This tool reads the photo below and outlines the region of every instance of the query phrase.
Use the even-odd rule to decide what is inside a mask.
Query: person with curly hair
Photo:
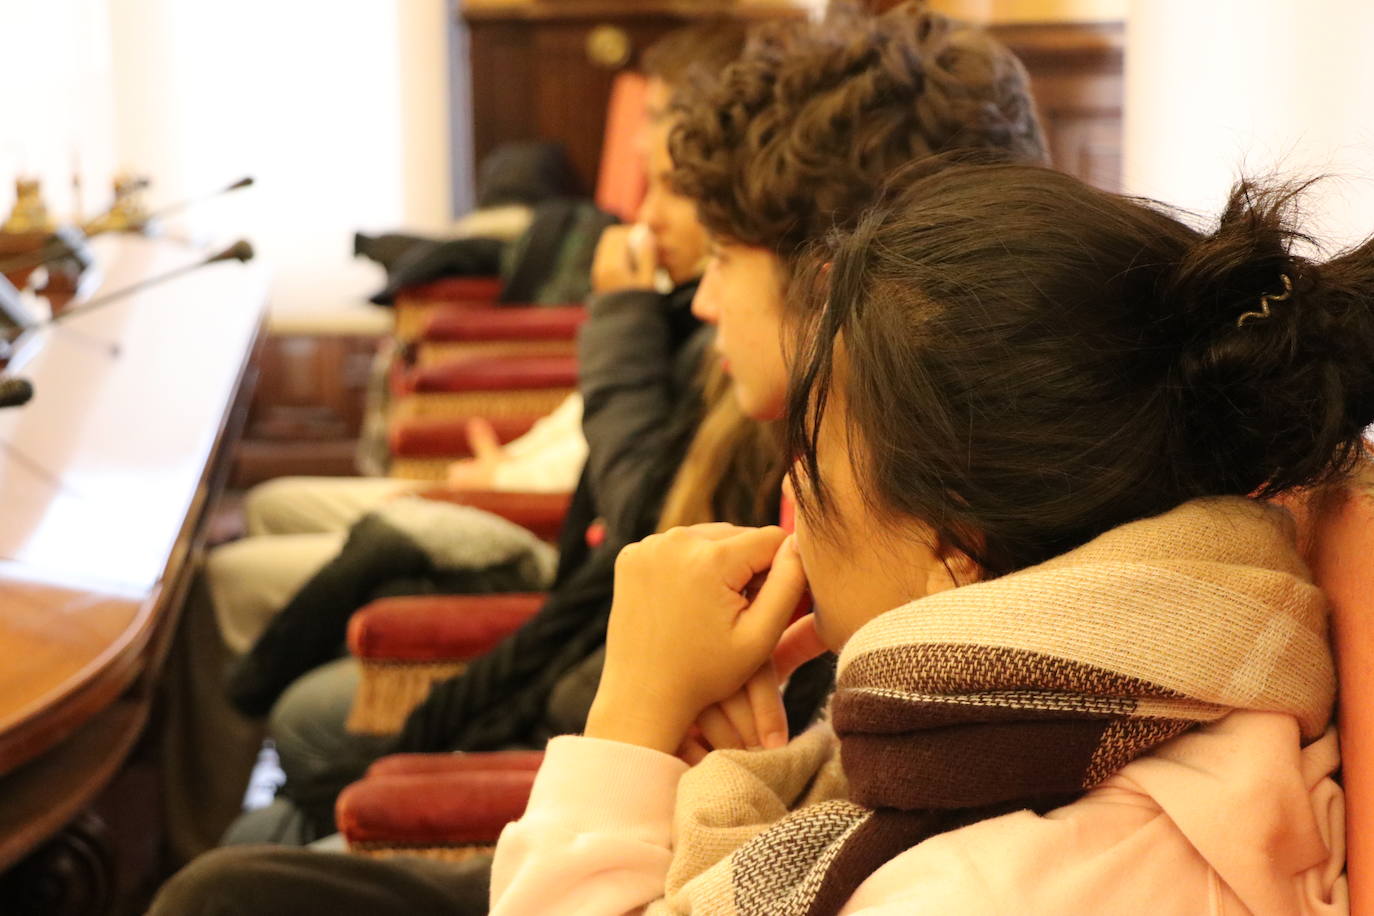
[[[927,11],[922,4],[906,4],[877,17],[838,4],[820,24],[777,24],[752,34],[750,49],[716,81],[679,98],[680,119],[671,141],[677,190],[696,201],[700,218],[713,238],[713,252],[693,306],[699,317],[717,325],[716,347],[726,360],[744,411],[760,419],[780,416],[785,378],[777,324],[794,269],[808,245],[853,222],[896,169],[934,154],[963,150],[1028,162],[1046,162],[1046,146],[1021,62],[985,32]]]

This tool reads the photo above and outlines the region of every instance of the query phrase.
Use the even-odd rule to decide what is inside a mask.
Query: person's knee
[[[276,743],[282,766],[289,779],[297,782],[308,781],[319,774],[333,772],[344,761],[357,757],[365,745],[372,744],[366,738],[347,732],[346,723],[359,679],[357,664],[353,659],[341,659],[318,668],[294,682],[283,694],[273,708],[269,718],[269,733]]]
[[[302,484],[299,477],[283,477],[260,483],[249,490],[245,497],[243,508],[246,529],[250,536],[292,532],[290,507]]]
[[[249,649],[266,622],[262,602],[250,599],[251,592],[246,592],[244,585],[255,581],[254,571],[257,557],[254,541],[236,541],[216,547],[205,556],[204,579],[218,627],[225,644],[234,654],[242,654]]]
[[[260,846],[217,849],[199,857],[178,872],[161,888],[146,916],[271,916],[272,910],[264,906],[272,901],[272,895],[263,892],[263,880],[272,872],[267,857],[276,850]]]

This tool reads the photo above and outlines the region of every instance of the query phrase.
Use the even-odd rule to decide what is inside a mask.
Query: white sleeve
[[[503,458],[494,471],[491,488],[502,491],[564,492],[573,490],[587,458],[587,447],[581,424],[582,402],[580,395],[572,394],[555,410],[541,419],[525,434],[505,446]]]

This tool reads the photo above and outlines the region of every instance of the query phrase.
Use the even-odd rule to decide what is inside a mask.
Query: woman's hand
[[[695,766],[710,750],[729,748],[773,748],[782,746],[788,739],[786,712],[782,701],[781,686],[800,666],[828,650],[815,630],[813,616],[808,614],[789,625],[769,659],[739,691],[719,703],[707,707],[692,726],[676,754],[688,763]]]
[[[657,265],[653,237],[645,225],[632,225],[610,226],[603,230],[594,253],[591,271],[592,287],[595,292],[604,293],[630,289],[654,290]]]
[[[617,559],[615,591],[607,639],[607,657],[599,689],[588,719],[586,735],[633,743],[671,753],[680,747],[689,726],[707,707],[730,698],[764,667],[806,586],[801,564],[791,539],[778,527],[751,529],[720,523],[673,529],[624,548]],[[773,672],[771,689],[776,697],[777,675]],[[763,693],[767,675],[754,690]]]
[[[490,422],[481,418],[472,418],[466,424],[466,432],[472,457],[451,462],[448,466],[446,478],[449,486],[461,489],[488,489],[495,478],[496,471],[505,458],[505,452]]]

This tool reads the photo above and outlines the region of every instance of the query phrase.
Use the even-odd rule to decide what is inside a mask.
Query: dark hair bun
[[[1374,419],[1374,253],[1369,243],[1320,265],[1294,253],[1296,243],[1313,244],[1291,227],[1290,219],[1305,185],[1264,188],[1245,181],[1234,188],[1215,231],[1187,249],[1157,300],[1167,312],[1160,316],[1180,348],[1173,386],[1179,402],[1179,427],[1194,444],[1195,472],[1202,491],[1272,493],[1321,481],[1332,473],[1347,469],[1359,451],[1360,434]]]

